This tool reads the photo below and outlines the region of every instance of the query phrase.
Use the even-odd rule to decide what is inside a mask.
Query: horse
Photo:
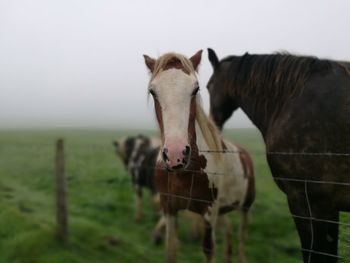
[[[229,56],[219,61],[214,50],[208,48],[208,57],[214,71],[207,85],[210,97],[210,113],[217,126],[221,129],[226,121],[237,108],[241,108],[261,133],[266,146],[266,157],[273,177],[277,185],[286,195],[290,211],[297,229],[301,244],[301,249],[304,263],[335,263],[338,259],[337,255],[339,224],[339,211],[350,211],[350,164],[349,160],[350,140],[350,63],[340,62],[307,56],[297,56],[287,53],[252,55],[247,53],[241,56]]]
[[[117,141],[113,142],[117,156],[121,158],[132,179],[132,184],[134,192],[135,208],[134,215],[135,221],[139,222],[142,217],[141,205],[142,189],[145,188],[150,191],[156,212],[159,206],[159,198],[154,183],[154,168],[160,147],[160,140],[156,138],[150,138],[143,135],[124,137]]]
[[[156,59],[144,55],[145,63],[151,75],[148,88],[149,94],[153,97],[156,117],[159,127],[162,143],[156,166],[155,183],[160,195],[160,199],[166,223],[166,262],[171,263],[176,262],[176,215],[181,210],[189,210],[202,216],[205,223],[205,231],[202,246],[206,262],[214,262],[215,228],[219,217],[221,225],[228,224],[226,213],[233,210],[238,210],[240,214],[238,259],[240,263],[245,262],[244,248],[245,238],[245,231],[248,219],[248,213],[255,197],[255,185],[252,161],[247,151],[242,148],[222,139],[219,132],[211,120],[206,116],[200,103],[199,88],[196,72],[201,59],[202,51],[198,51],[195,55],[189,58],[177,53],[167,53]],[[231,262],[231,236],[225,235],[225,262]],[[241,152],[239,154],[222,154],[223,149]]]
[[[152,196],[153,205],[155,214],[158,218],[160,205],[159,195],[154,182],[154,176],[156,161],[160,147],[160,139],[153,137],[149,137],[142,135],[132,136],[124,137],[117,141],[113,142],[117,156],[121,158],[132,179],[132,184],[135,198],[135,211],[134,213],[136,222],[140,222],[142,217],[141,204],[142,191],[144,187],[149,190]],[[187,213],[183,213],[183,217],[192,222],[191,227],[191,238],[198,239],[202,234],[204,226],[202,218],[193,213]],[[165,233],[165,219],[162,215],[158,220],[158,221],[153,231],[152,237],[153,243],[157,245],[161,244]],[[223,231],[230,232],[230,230],[227,226]]]

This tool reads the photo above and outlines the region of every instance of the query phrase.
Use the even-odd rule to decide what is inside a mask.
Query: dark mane
[[[281,98],[286,96],[291,97],[302,92],[305,82],[315,73],[324,74],[335,68],[346,69],[343,65],[334,61],[304,56],[297,56],[286,53],[278,53],[270,55],[251,55],[247,53],[242,56],[231,56],[222,60],[223,63],[228,62],[230,63],[228,72],[229,76],[229,83],[225,86],[231,88],[231,92],[239,91],[241,95],[246,94],[264,96],[264,94],[269,97]]]

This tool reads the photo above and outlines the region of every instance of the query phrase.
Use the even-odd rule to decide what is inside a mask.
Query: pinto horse
[[[155,209],[157,212],[159,205],[159,198],[154,183],[154,169],[160,146],[160,140],[157,138],[151,138],[141,135],[135,136],[124,137],[117,141],[113,142],[117,156],[121,158],[132,179],[132,185],[134,192],[135,208],[134,213],[135,221],[140,221],[142,216],[141,204],[142,192],[143,188],[147,188],[151,193]]]
[[[189,210],[199,214],[205,219],[205,230],[203,242],[203,250],[207,262],[213,262],[214,248],[215,241],[214,237],[216,224],[219,216],[233,210],[239,210],[241,215],[239,230],[239,262],[245,262],[244,249],[244,236],[248,213],[255,196],[255,188],[252,161],[249,155],[244,149],[223,140],[215,126],[205,114],[201,106],[198,92],[199,87],[196,75],[196,71],[201,59],[201,50],[189,59],[180,54],[172,53],[167,53],[156,60],[144,55],[146,65],[151,73],[149,85],[149,93],[153,96],[157,120],[159,125],[162,142],[160,154],[158,158],[155,176],[156,187],[160,194],[161,204],[166,219],[166,241],[167,247],[166,256],[167,262],[176,262],[176,216],[179,210]],[[230,242],[226,242],[225,262],[230,262],[232,250]],[[240,154],[222,154],[224,149],[240,152]],[[231,237],[226,236],[226,241]],[[223,217],[226,222],[227,218]]]
[[[261,132],[266,145],[266,154],[269,167],[277,185],[287,196],[290,211],[293,217],[301,242],[304,263],[329,263],[337,262],[337,255],[339,211],[350,211],[350,70],[349,63],[324,60],[313,57],[304,57],[287,54],[257,55],[230,56],[220,61],[212,49],[208,49],[208,56],[214,71],[207,85],[210,96],[211,115],[220,129],[226,121],[239,106]]]

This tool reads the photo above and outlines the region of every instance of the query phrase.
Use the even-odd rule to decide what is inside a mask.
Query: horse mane
[[[285,52],[266,55],[251,55],[247,53],[242,56],[231,56],[226,58],[221,62],[230,62],[228,73],[229,75],[228,82],[225,86],[230,89],[229,92],[235,92],[239,91],[241,95],[254,96],[265,96],[269,98],[280,98],[279,100],[286,97],[292,97],[302,92],[306,82],[314,73],[325,73],[332,69],[337,67],[347,71],[346,67],[334,61],[307,56],[296,56]]]
[[[197,96],[196,103],[196,120],[200,128],[204,138],[208,146],[209,150],[209,151],[213,151],[212,153],[215,160],[218,161],[221,159],[221,154],[223,150],[222,138],[218,129],[211,119],[207,116],[203,109],[201,105],[201,100],[199,96]]]
[[[208,118],[203,109],[201,104],[201,100],[199,95],[197,95],[196,102],[196,120],[200,128],[206,142],[208,146],[209,150],[214,152],[213,155],[215,160],[219,160],[221,155],[220,154],[223,148],[220,133],[213,122]],[[158,58],[155,63],[154,69],[151,75],[151,81],[160,73],[165,70],[171,68],[175,68],[182,69],[185,73],[197,75],[191,61],[186,57],[180,54],[171,52],[172,53],[167,53]]]
[[[350,62],[346,61],[338,61],[338,64],[342,66],[345,71],[346,71],[349,76],[350,74]]]
[[[163,55],[158,58],[155,63],[153,73],[152,71],[150,80],[151,81],[161,72],[167,69],[172,68],[177,68],[181,67],[182,70],[189,74],[195,74],[196,72],[190,60],[184,56],[180,54],[172,52]]]

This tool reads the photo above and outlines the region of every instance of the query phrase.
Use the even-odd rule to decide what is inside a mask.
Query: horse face
[[[210,114],[213,120],[219,129],[222,130],[224,124],[231,116],[234,110],[236,110],[238,107],[233,98],[230,97],[224,89],[222,80],[220,80],[220,73],[214,72],[209,81],[207,87],[210,97]]]
[[[118,141],[113,142],[113,144],[115,147],[116,154],[123,160],[125,166],[127,167],[135,142],[135,138],[133,137],[125,137],[123,138],[122,138]]]
[[[195,96],[199,89],[197,80],[195,74],[188,74],[180,69],[171,68],[163,71],[154,78],[150,84],[149,91],[153,96],[155,105],[155,109],[163,140],[162,155],[163,162],[169,170],[178,170],[186,168],[189,163],[191,150],[190,141],[192,135],[195,119]]]
[[[232,98],[231,93],[228,89],[226,82],[227,82],[225,74],[228,70],[228,65],[219,61],[214,51],[208,48],[208,56],[214,71],[207,85],[207,87],[210,97],[210,114],[215,123],[221,131],[224,124],[231,116],[234,110],[237,110],[238,106],[234,98]]]

